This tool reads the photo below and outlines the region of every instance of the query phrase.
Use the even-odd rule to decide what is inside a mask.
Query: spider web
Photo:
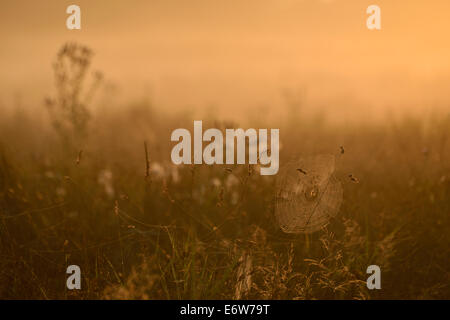
[[[281,229],[287,233],[312,233],[319,230],[329,223],[330,218],[334,216],[338,213],[343,197],[343,190],[341,185],[334,175],[335,167],[335,159],[334,155],[317,155],[289,162],[280,171],[277,182],[277,194],[275,204],[275,214]]]

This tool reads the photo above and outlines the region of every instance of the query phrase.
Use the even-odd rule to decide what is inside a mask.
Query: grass
[[[281,164],[297,154],[340,153],[340,146],[344,146],[345,152],[338,162],[336,173],[344,188],[344,200],[339,213],[326,228],[311,235],[288,235],[280,231],[274,217],[275,176],[260,176],[255,166],[173,166],[170,161],[170,132],[177,127],[191,128],[193,118],[188,115],[169,116],[145,101],[114,109],[102,108],[97,112],[81,99],[86,71],[74,75],[80,82],[60,83],[59,97],[46,102],[54,107],[48,120],[39,121],[30,113],[18,112],[0,117],[0,298],[9,299],[387,299],[450,299],[449,247],[450,243],[450,164],[448,136],[450,117],[406,118],[370,124],[334,125],[300,116],[277,124],[281,135]],[[80,265],[82,272],[82,290],[66,290],[66,267],[72,264]],[[366,289],[366,267],[372,264],[380,265],[382,272],[382,290]],[[204,118],[204,127],[224,127],[230,125]],[[78,108],[84,113],[57,113],[61,105],[65,111]],[[246,126],[274,128],[270,121]],[[357,184],[349,178],[350,174],[358,179]]]

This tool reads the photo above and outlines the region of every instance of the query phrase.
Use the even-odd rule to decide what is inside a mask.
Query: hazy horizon
[[[212,1],[197,0],[186,3],[178,1],[133,1],[133,7],[124,2],[92,1],[81,0],[76,2],[82,9],[82,31],[70,31],[65,28],[66,8],[73,1],[2,1],[0,34],[3,40],[3,48],[0,52],[0,65],[3,75],[0,87],[0,101],[7,106],[19,95],[25,104],[32,104],[52,91],[53,85],[51,65],[60,46],[69,41],[75,41],[94,49],[93,69],[102,71],[107,81],[118,89],[114,98],[120,101],[150,97],[156,105],[175,112],[188,109],[203,112],[210,107],[226,117],[261,108],[275,108],[284,102],[283,91],[303,92],[305,103],[339,114],[377,113],[441,108],[449,105],[450,97],[447,93],[447,84],[450,77],[450,46],[445,39],[450,30],[450,22],[445,14],[450,10],[449,1],[436,0],[425,3],[421,1],[376,1],[382,11],[382,31],[369,31],[365,25],[367,8],[373,1],[339,0],[283,1]],[[341,108],[341,101],[345,101],[348,107],[336,113],[336,108]]]

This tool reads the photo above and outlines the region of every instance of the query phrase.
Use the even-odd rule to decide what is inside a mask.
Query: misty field
[[[338,213],[327,226],[312,234],[286,234],[281,231],[274,214],[277,176],[260,176],[257,165],[173,165],[170,160],[172,129],[191,128],[196,117],[189,113],[170,115],[149,100],[130,101],[128,105],[113,107],[106,101],[92,98],[102,93],[102,74],[91,74],[91,50],[76,46],[64,46],[55,61],[55,92],[33,106],[34,114],[16,106],[0,113],[0,298],[5,299],[419,299],[450,299],[450,119],[446,113],[419,117],[387,118],[381,122],[328,123],[326,115],[302,116],[305,105],[273,106],[293,111],[289,116],[274,123],[269,119],[247,120],[243,124],[213,117],[203,118],[204,126],[219,128],[280,128],[280,165],[297,156],[333,153],[336,157],[336,176],[343,186],[343,202]],[[82,276],[82,290],[66,290],[66,268],[70,265],[80,265]],[[381,290],[368,290],[366,268],[373,263],[381,268]]]

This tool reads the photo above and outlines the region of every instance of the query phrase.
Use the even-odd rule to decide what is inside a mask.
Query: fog
[[[37,108],[40,100],[53,89],[51,65],[60,46],[67,41],[75,41],[90,46],[95,52],[93,68],[103,72],[108,84],[115,89],[114,98],[118,103],[130,99],[150,98],[156,106],[174,112],[193,110],[203,113],[212,111],[230,117],[256,112],[274,114],[290,99],[326,112],[335,117],[355,118],[359,115],[377,115],[393,112],[413,112],[448,107],[450,97],[447,92],[450,74],[449,18],[450,2],[443,0],[422,1],[418,0],[375,1],[381,7],[382,31],[371,31],[366,28],[366,9],[374,1],[356,0],[258,0],[176,1],[172,0],[132,1],[75,1],[82,9],[82,31],[70,31],[65,28],[66,7],[74,1],[48,1],[2,0],[0,12],[2,46],[0,52],[0,101],[4,107],[20,98],[21,103]]]

